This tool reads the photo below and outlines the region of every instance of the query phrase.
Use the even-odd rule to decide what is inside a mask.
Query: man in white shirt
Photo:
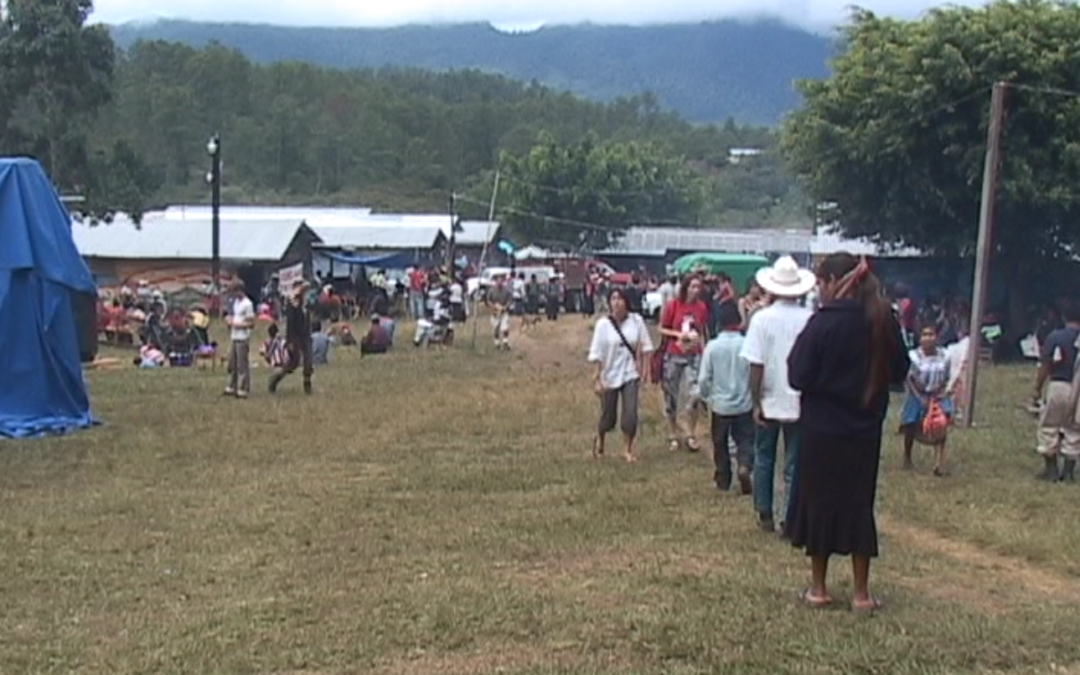
[[[776,299],[770,306],[754,313],[740,355],[751,364],[750,379],[755,421],[758,426],[755,445],[753,493],[760,526],[763,531],[774,532],[774,481],[780,434],[784,436],[785,456],[784,479],[788,504],[792,503],[791,492],[799,445],[800,396],[788,383],[787,361],[793,345],[813,313],[801,305],[801,300],[817,285],[814,273],[799,268],[792,258],[786,256],[777,260],[773,267],[760,270],[756,278],[762,289]]]
[[[250,340],[256,317],[253,303],[246,295],[243,280],[235,279],[230,285],[229,293],[230,297],[229,311],[226,317],[226,322],[230,329],[230,348],[228,364],[229,382],[224,394],[242,399],[247,398],[250,393]]]

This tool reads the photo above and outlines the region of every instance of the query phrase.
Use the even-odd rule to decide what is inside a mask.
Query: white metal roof
[[[654,256],[664,256],[669,250],[758,254],[770,252],[792,254],[809,252],[813,235],[808,231],[792,230],[768,230],[764,229],[746,230],[678,228],[640,226],[631,228],[620,242],[606,252],[614,254]]]
[[[360,219],[367,221],[390,225],[398,225],[404,227],[429,227],[436,224],[449,240],[451,233],[452,222],[449,215],[445,214],[371,214]],[[480,246],[491,243],[498,235],[501,225],[498,221],[463,220],[460,224],[460,231],[456,232],[455,243],[464,246]]]
[[[863,238],[852,239],[844,237],[832,228],[820,228],[817,234],[813,237],[810,250],[812,255],[821,256],[841,252],[845,252],[859,256],[884,256],[900,258],[913,258],[923,256],[918,249],[907,247],[882,246]]]
[[[418,224],[407,227],[395,222],[382,222],[365,218],[363,219],[320,219],[307,221],[308,226],[320,237],[324,248],[365,249],[392,249],[396,250],[429,249],[435,245],[443,232],[438,224]]]
[[[371,214],[371,209],[364,207],[313,207],[224,205],[219,208],[222,219],[234,220],[252,220],[267,221],[271,220],[300,221],[313,218],[327,218],[331,217],[352,218],[364,217]],[[172,205],[161,211],[147,213],[144,219],[164,218],[169,220],[210,219],[212,215],[211,207],[206,205]]]
[[[181,221],[158,218],[144,219],[139,229],[127,218],[120,218],[109,224],[91,225],[77,221],[73,223],[72,232],[77,247],[84,257],[135,259],[164,259],[207,260],[212,256],[212,228],[210,219],[189,219]],[[222,259],[253,261],[274,261],[281,260],[303,226],[302,222],[242,220],[223,219],[221,223],[220,245]]]

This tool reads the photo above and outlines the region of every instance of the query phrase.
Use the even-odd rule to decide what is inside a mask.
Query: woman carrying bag
[[[608,316],[597,320],[588,355],[588,362],[595,364],[593,383],[594,391],[600,400],[601,408],[597,434],[594,440],[592,454],[595,459],[604,457],[606,435],[614,430],[617,422],[623,432],[626,462],[637,462],[634,448],[638,427],[640,383],[649,375],[649,356],[654,350],[644,319],[638,314],[630,312],[627,300],[621,289],[613,289],[610,294],[608,302],[611,312]]]

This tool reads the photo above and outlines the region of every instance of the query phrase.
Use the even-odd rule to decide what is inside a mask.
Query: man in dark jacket
[[[289,358],[287,366],[275,372],[270,381],[269,388],[271,393],[275,393],[280,382],[288,375],[294,372],[298,367],[302,366],[303,387],[305,394],[312,394],[312,378],[313,368],[311,330],[311,324],[306,303],[306,293],[309,287],[305,281],[299,280],[294,285],[292,292],[284,307],[284,314],[286,321],[286,342]]]

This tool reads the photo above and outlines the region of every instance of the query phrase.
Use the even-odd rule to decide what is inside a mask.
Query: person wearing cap
[[[303,279],[294,282],[291,294],[285,305],[284,312],[286,320],[286,342],[289,355],[287,367],[275,371],[269,383],[270,393],[275,393],[282,380],[302,365],[303,384],[304,394],[311,394],[313,366],[312,354],[311,325],[307,310],[306,297],[309,285]]]
[[[749,325],[741,355],[751,366],[750,379],[754,418],[757,428],[754,458],[753,493],[760,529],[770,533],[776,531],[774,515],[774,483],[780,436],[783,435],[785,452],[784,478],[787,502],[791,504],[791,488],[797,461],[800,438],[800,395],[788,383],[788,357],[796,341],[812,315],[812,311],[802,306],[801,301],[817,284],[816,274],[800,268],[793,258],[785,256],[778,259],[773,266],[761,269],[754,277],[761,288],[775,300],[772,304],[756,313]]]
[[[251,381],[250,374],[250,339],[256,318],[253,302],[246,296],[244,282],[237,278],[232,281],[229,287],[230,302],[226,322],[230,329],[230,349],[228,362],[229,381],[223,395],[244,399],[250,394]]]

